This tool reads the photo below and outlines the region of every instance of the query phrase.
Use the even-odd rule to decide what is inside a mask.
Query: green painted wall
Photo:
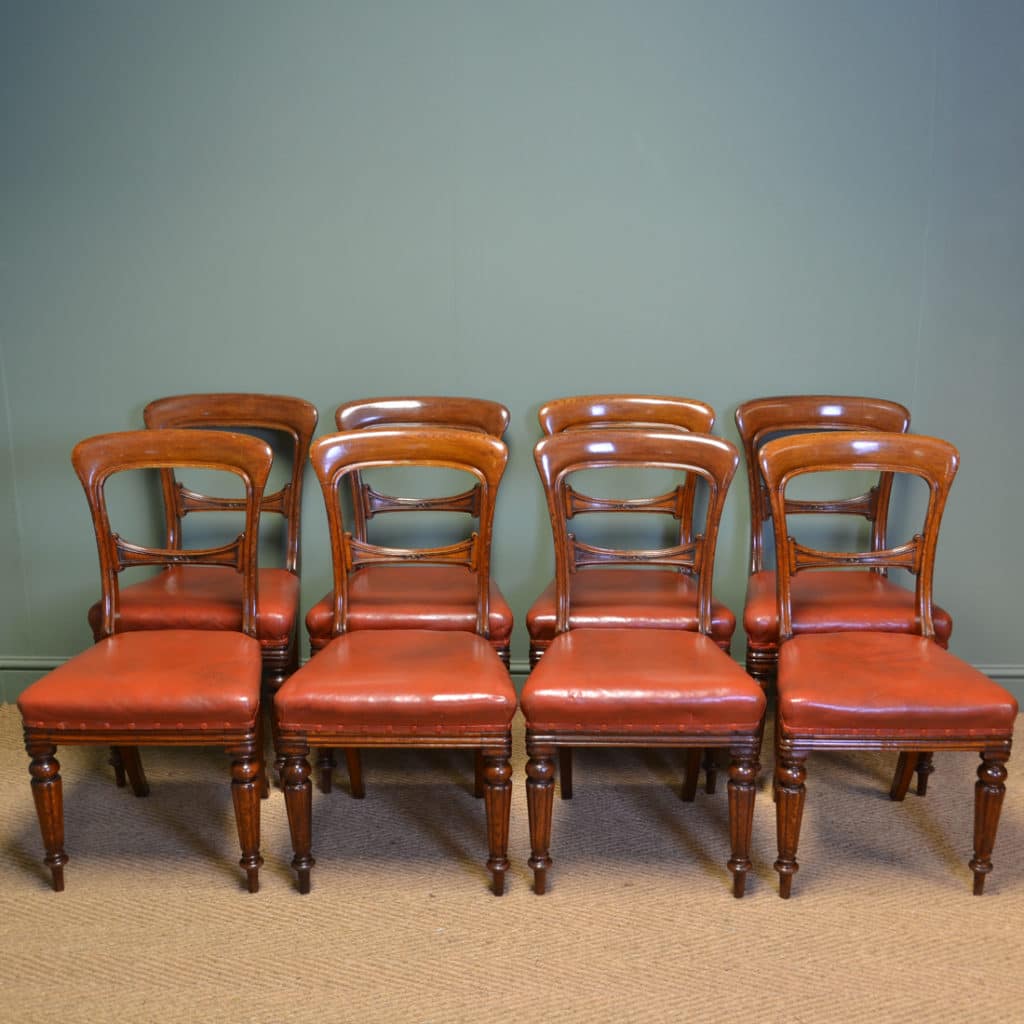
[[[85,504],[67,458],[73,442],[90,433],[141,426],[141,407],[156,395],[197,390],[276,390],[313,400],[326,424],[342,399],[408,392],[474,394],[503,400],[512,410],[512,462],[499,507],[496,573],[519,617],[551,572],[550,538],[530,454],[539,403],[555,395],[610,390],[683,394],[711,401],[729,438],[736,404],[759,394],[820,391],[879,394],[906,402],[918,428],[960,445],[964,462],[944,531],[937,587],[957,621],[953,649],[973,662],[1024,675],[1016,602],[1022,555],[1018,393],[1024,378],[1024,61],[1024,7],[1015,2],[595,2],[193,2],[76,2],[6,3],[0,40],[0,368],[3,374],[0,469],[0,656],[9,697],[37,659],[64,657],[90,642],[83,612],[98,590],[95,557]],[[742,604],[746,555],[745,493],[732,494],[720,550],[718,593],[735,608]],[[313,488],[306,503],[304,608],[328,588],[326,529]],[[513,656],[526,655],[521,626]]]

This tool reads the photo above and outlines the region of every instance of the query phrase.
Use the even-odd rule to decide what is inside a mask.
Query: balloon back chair
[[[698,616],[696,575],[686,567],[595,567],[572,576],[572,625],[588,628],[643,628],[696,629]],[[545,436],[584,429],[628,429],[680,431],[686,433],[710,433],[715,421],[715,411],[704,402],[690,399],[649,395],[611,395],[571,396],[550,401],[539,409],[538,420]],[[687,477],[669,493],[622,502],[592,497],[570,488],[573,515],[613,513],[670,516],[678,522],[678,543],[687,544],[692,538],[697,478]],[[535,666],[556,635],[556,585],[553,579],[526,613],[531,667]],[[728,653],[737,621],[733,612],[712,597],[710,637]],[[561,797],[572,798],[572,748],[559,747]],[[692,794],[696,786],[701,762],[699,750],[689,754],[686,789]],[[717,771],[713,754],[709,751],[704,760],[707,793],[715,791]]]
[[[509,455],[503,442],[489,434],[461,429],[410,427],[349,431],[320,438],[312,447],[311,458],[323,491],[330,529],[334,582],[331,641],[285,683],[275,698],[276,737],[284,764],[285,793],[300,892],[310,891],[311,821],[310,747],[390,747],[467,748],[481,752],[482,784],[488,827],[490,856],[487,863],[496,893],[501,894],[508,865],[507,847],[510,800],[510,728],[516,705],[515,692],[505,666],[488,639],[490,589],[490,553],[495,497]],[[380,467],[411,467],[462,471],[474,479],[479,511],[477,530],[463,541],[440,547],[411,549],[378,546],[346,531],[340,499],[346,476]],[[473,629],[386,628],[352,629],[358,601],[351,580],[367,567],[393,565],[429,572],[431,565],[452,566],[472,574],[475,590]]]
[[[273,394],[185,394],[154,400],[144,410],[145,425],[150,429],[201,428],[267,431],[286,440],[289,479],[281,488],[263,499],[262,512],[282,515],[285,521],[284,567],[259,567],[259,606],[257,610],[257,635],[261,644],[265,675],[272,693],[297,665],[296,627],[299,598],[301,493],[310,443],[318,418],[315,407],[301,399]],[[240,580],[237,575],[218,566],[170,565],[164,572],[122,590],[120,629],[193,628],[234,630],[238,628]],[[197,492],[184,486],[170,469],[161,473],[168,548],[182,546],[185,516],[202,512],[238,512],[240,501]],[[98,604],[90,610],[90,623],[97,631],[102,613]]]
[[[19,698],[35,802],[54,889],[63,890],[67,854],[64,848],[62,783],[56,745],[101,744],[124,748],[135,795],[147,796],[149,788],[137,759],[137,745],[188,746],[224,746],[232,757],[231,788],[249,892],[259,890],[259,789],[266,793],[260,710],[261,653],[256,634],[258,587],[256,568],[260,504],[273,458],[270,446],[256,438],[229,433],[173,429],[102,435],[80,442],[71,457],[88,498],[97,540],[102,581],[101,615],[97,642],[29,687]],[[233,542],[211,549],[184,549],[180,543],[154,548],[128,542],[112,531],[105,492],[108,479],[125,470],[187,468],[228,472],[240,478],[243,488],[244,531]],[[237,629],[123,629],[120,572],[133,567],[157,565],[180,567],[214,566],[237,577]]]
[[[1006,690],[944,649],[939,642],[931,590],[940,518],[960,459],[955,448],[943,440],[906,434],[846,432],[807,434],[768,441],[758,453],[776,528],[775,534],[781,650],[779,654],[775,784],[781,897],[790,896],[804,805],[807,754],[815,750],[895,750],[900,752],[891,798],[903,800],[915,767],[913,751],[976,750],[982,755],[975,789],[974,892],[980,895],[989,872],[1018,703]],[[861,552],[825,551],[803,545],[789,535],[787,486],[804,474],[854,471],[909,475],[925,481],[929,498],[922,528],[908,543]],[[885,632],[876,627],[857,630],[798,633],[795,628],[795,585],[802,573],[863,571],[873,568],[904,569],[914,576],[912,629]]]
[[[554,537],[556,570],[556,635],[526,682],[521,698],[527,732],[527,790],[535,892],[545,892],[549,867],[555,752],[564,747],[673,747],[694,749],[727,748],[731,754],[728,789],[734,894],[741,897],[750,866],[749,848],[758,755],[765,707],[765,693],[712,639],[712,577],[719,522],[727,491],[738,462],[738,451],[726,440],[675,431],[619,430],[571,430],[541,439],[534,452],[544,488]],[[592,469],[616,470],[650,468],[684,474],[687,480],[702,481],[708,493],[704,529],[660,551],[596,546],[577,539],[570,528],[577,497],[570,481],[574,474]],[[691,572],[696,578],[696,615],[692,628],[590,627],[578,625],[573,615],[574,579],[618,564],[639,571]]]
[[[472,570],[461,564],[414,565],[370,562],[360,564],[348,581],[350,603],[346,629],[434,629],[475,631],[478,579]],[[502,439],[509,423],[509,410],[499,402],[469,397],[409,396],[351,401],[338,407],[334,417],[339,431],[394,428],[411,429],[463,429]],[[352,534],[355,544],[369,543],[370,519],[389,513],[456,513],[479,521],[481,489],[477,483],[460,494],[428,497],[398,497],[376,491],[357,470],[348,475],[352,507]],[[513,613],[495,580],[490,580],[488,639],[505,664],[509,664]],[[334,594],[328,593],[307,612],[306,621],[312,655],[332,640]],[[366,794],[358,749],[347,748],[345,752],[352,796],[360,799]],[[318,782],[323,793],[331,791],[335,764],[333,750],[322,748],[318,759]]]

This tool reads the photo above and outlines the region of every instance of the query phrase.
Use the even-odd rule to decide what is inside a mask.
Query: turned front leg
[[[283,771],[286,808],[294,854],[292,864],[297,873],[299,892],[306,895],[310,890],[310,869],[316,863],[311,854],[311,830],[312,786],[310,780],[311,769],[308,757],[308,744],[304,741],[287,743],[282,741],[281,752],[284,757],[284,767]]]
[[[1004,784],[1007,774],[1005,762],[1010,754],[1006,751],[984,751],[981,755],[982,762],[978,769],[978,780],[975,786],[974,855],[969,865],[974,874],[973,895],[982,895],[987,874],[992,870],[991,854],[994,846],[1005,790]]]
[[[507,856],[511,800],[510,740],[504,746],[496,748],[484,748],[482,752],[484,783],[485,814],[487,827],[489,855],[487,866],[492,875],[494,894],[500,896],[504,893],[505,876],[510,864]]]
[[[259,851],[260,835],[260,794],[263,772],[262,760],[257,754],[255,740],[227,748],[233,759],[231,768],[232,782],[231,789],[242,856],[239,863],[246,873],[248,891],[254,893],[259,891],[259,869],[263,862]]]
[[[737,899],[744,895],[747,874],[751,868],[750,851],[757,775],[760,767],[754,754],[750,749],[734,748],[730,751],[731,759],[729,770],[728,792],[731,856],[727,865],[733,876],[733,894]]]
[[[790,896],[793,875],[799,868],[796,858],[805,799],[806,755],[777,753],[776,784],[776,807],[778,854],[774,867],[780,876],[779,895],[784,899]]]
[[[531,856],[528,863],[534,873],[534,890],[537,895],[543,895],[546,889],[546,873],[552,862],[549,853],[552,820],[554,779],[554,746],[534,746],[527,742],[529,758],[526,768],[528,814],[531,842]]]
[[[69,859],[64,849],[64,827],[62,789],[59,763],[55,757],[56,747],[48,743],[34,743],[30,741],[27,745],[28,753],[33,757],[30,766],[31,786],[45,851],[44,861],[51,870],[53,891],[64,891],[64,879],[63,868]]]

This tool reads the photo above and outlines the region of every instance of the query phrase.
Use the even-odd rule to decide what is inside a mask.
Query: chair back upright
[[[318,419],[317,409],[310,403],[295,397],[250,393],[212,393],[171,396],[149,402],[144,411],[144,421],[149,429],[185,428],[260,429],[273,432],[290,440],[290,477],[282,488],[263,497],[262,511],[280,514],[286,521],[284,568],[296,575],[300,572],[300,520],[302,485],[311,441]],[[171,470],[161,472],[168,547],[175,548],[182,545],[182,520],[191,511],[240,511],[239,500],[198,493],[183,486]]]
[[[591,430],[570,430],[541,439],[533,452],[544,487],[555,545],[557,634],[570,629],[571,581],[573,574],[590,566],[668,566],[698,577],[698,630],[710,635],[713,568],[720,518],[729,486],[738,463],[738,452],[730,442],[710,436],[673,431],[599,429]],[[655,499],[594,499],[583,496],[569,483],[572,475],[581,471],[614,468],[638,468],[668,470],[685,474],[688,481],[704,480],[709,492],[703,533],[682,538],[673,546],[656,549],[616,548],[588,544],[577,539],[571,529],[571,519],[581,512],[606,511],[679,512],[682,487]]]
[[[100,435],[81,441],[72,451],[72,463],[87,495],[97,542],[102,582],[100,637],[109,637],[117,631],[119,614],[119,577],[123,569],[134,566],[191,564],[228,566],[243,575],[242,632],[255,637],[256,627],[258,523],[263,496],[273,457],[269,444],[251,436],[219,431],[169,429],[157,431],[146,430]],[[184,549],[179,542],[159,548],[128,542],[112,530],[106,496],[106,483],[114,474],[131,470],[155,469],[172,476],[175,469],[187,468],[230,472],[241,479],[245,495],[235,503],[245,514],[243,531],[233,541],[213,548]]]
[[[848,568],[905,569],[914,575],[917,630],[922,636],[934,638],[932,584],[937,541],[942,514],[960,459],[956,448],[944,440],[919,435],[882,432],[845,432],[837,433],[811,433],[770,440],[760,449],[759,462],[775,523],[780,524],[775,531],[780,642],[793,636],[791,593],[791,577],[803,570]],[[798,477],[814,472],[877,472],[891,481],[895,474],[907,474],[921,478],[928,487],[928,500],[922,529],[907,542],[894,548],[874,547],[865,552],[825,551],[802,545],[789,534],[785,518],[794,512],[784,494],[789,483]]]
[[[388,428],[386,427],[460,429],[479,432],[502,439],[511,420],[509,410],[499,402],[471,397],[425,396],[406,396],[349,401],[339,406],[334,414],[338,431]],[[368,522],[376,515],[393,512],[426,511],[463,513],[478,517],[480,497],[476,486],[456,495],[421,498],[397,497],[380,493],[364,482],[358,472],[349,474],[353,508],[353,536],[360,541],[367,541]]]
[[[711,406],[698,400],[666,396],[627,394],[607,394],[566,397],[549,401],[539,409],[538,420],[545,436],[576,430],[606,429],[675,430],[691,433],[709,434],[714,426],[715,412]],[[633,512],[670,512],[679,522],[679,544],[686,544],[692,537],[697,479],[688,476],[673,492],[649,499],[634,500],[627,508],[609,507],[599,500],[574,491],[575,513],[624,511]]]
[[[329,524],[334,582],[332,636],[346,632],[349,603],[349,574],[367,565],[462,565],[477,577],[476,633],[486,638],[489,634],[490,558],[495,502],[499,485],[508,460],[508,449],[502,440],[486,433],[458,428],[415,426],[346,431],[322,437],[312,445],[311,459],[323,492]],[[466,539],[445,546],[412,548],[384,547],[346,530],[339,490],[344,478],[378,467],[433,467],[464,472],[475,478],[474,493],[476,527]]]
[[[869,430],[906,433],[910,424],[910,412],[899,403],[878,398],[826,395],[795,395],[759,398],[738,406],[735,417],[744,450],[750,497],[750,574],[764,570],[765,527],[771,520],[771,509],[758,461],[758,452],[767,441],[779,435],[826,431]],[[871,522],[871,548],[884,549],[892,482],[891,474],[881,473],[877,483],[868,492],[855,497],[831,500],[788,499],[786,510],[791,514],[836,514],[861,516]]]

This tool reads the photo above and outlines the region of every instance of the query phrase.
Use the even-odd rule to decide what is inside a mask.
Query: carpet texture
[[[976,754],[938,754],[928,796],[894,804],[886,798],[895,755],[817,754],[808,761],[808,795],[793,899],[783,903],[776,894],[773,804],[768,790],[769,735],[755,813],[752,872],[744,900],[729,895],[726,790],[687,805],[679,800],[681,752],[595,751],[577,753],[574,799],[555,802],[549,893],[540,899],[531,892],[522,728],[516,733],[509,875],[504,898],[488,893],[482,802],[472,799],[472,759],[464,752],[366,752],[367,798],[351,800],[342,774],[332,795],[314,794],[314,867],[309,897],[295,892],[283,795],[276,790],[264,804],[262,892],[244,893],[231,807],[227,756],[213,750],[145,750],[143,756],[153,793],[143,800],[114,787],[105,748],[59,748],[65,790],[67,891],[49,891],[16,710],[3,705],[0,709],[0,946],[4,964],[0,1016],[3,1021],[193,1021],[286,1022],[607,1021],[1019,1021],[1024,1019],[1024,786],[1010,761],[1006,800],[985,897],[972,897],[969,870]]]

